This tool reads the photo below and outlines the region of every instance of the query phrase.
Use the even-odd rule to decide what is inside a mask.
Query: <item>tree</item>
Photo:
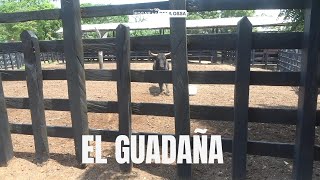
[[[219,18],[220,14],[220,12],[218,11],[210,11],[206,12],[192,12],[188,13],[188,15],[187,20],[191,20],[204,19],[208,19]]]
[[[39,20],[41,21],[31,21],[19,23],[14,23],[0,24],[0,41],[4,42],[7,41],[20,41],[20,33],[24,30],[31,30],[35,32],[40,40],[49,40],[54,39],[58,37],[57,31],[61,25],[61,22],[57,20],[53,20],[49,21]],[[54,7],[53,3],[49,0],[2,0],[0,3],[0,12],[7,13],[20,12],[33,11],[47,9],[53,9]]]
[[[282,11],[281,9],[279,16],[284,16],[285,21],[286,20],[290,20],[291,22],[285,29],[288,31],[303,31],[304,29],[304,11],[300,9],[283,9]]]
[[[221,15],[220,16],[221,18],[236,17],[242,17],[246,16],[249,17],[254,15],[255,11],[253,10],[223,10],[225,11],[221,11]]]

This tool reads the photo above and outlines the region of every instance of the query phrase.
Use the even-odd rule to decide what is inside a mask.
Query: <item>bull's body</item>
[[[156,58],[153,64],[153,70],[157,70],[168,71],[170,70],[170,67],[168,62],[166,58],[170,53],[160,53],[156,54],[152,53],[149,50],[149,53],[150,55],[155,57]],[[160,91],[161,94],[163,91],[163,84],[165,84],[166,88],[166,92],[168,95],[169,91],[168,87],[166,83],[159,83]]]

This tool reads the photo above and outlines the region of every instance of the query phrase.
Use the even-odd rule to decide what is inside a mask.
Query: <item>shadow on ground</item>
[[[172,176],[175,175],[175,166],[171,165],[157,164],[148,164],[134,165],[134,168],[135,167],[131,173],[122,173],[120,170],[120,166],[116,161],[114,158],[108,158],[108,164],[102,164],[100,165],[96,164],[89,167],[87,169],[85,173],[78,178],[82,180],[97,179],[133,179],[138,178],[136,179],[141,179],[144,177],[148,179],[149,177],[150,179],[150,174],[157,177],[153,177],[155,178],[168,179],[172,179]]]
[[[60,164],[64,166],[73,167],[79,167],[76,160],[76,156],[71,154],[64,154],[50,153],[50,159],[55,161]],[[32,163],[35,163],[34,158],[35,160],[35,153],[25,152],[14,152],[14,157],[24,159]]]

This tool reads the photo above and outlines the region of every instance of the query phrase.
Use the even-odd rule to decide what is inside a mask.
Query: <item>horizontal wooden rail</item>
[[[187,0],[187,12],[205,11],[224,10],[229,10],[270,9],[303,9],[304,5],[303,1],[297,0],[248,0],[244,1],[224,0]],[[156,2],[133,4],[113,5],[86,7],[81,8],[81,17],[84,18],[125,15],[132,15],[134,9],[149,9],[158,8],[164,10],[169,10],[169,2],[167,1],[165,2]],[[49,9],[48,10],[30,11],[26,12],[6,13],[0,13],[0,23],[12,23],[29,21],[36,20],[54,20],[61,19],[61,9]]]
[[[247,153],[253,155],[268,156],[286,158],[293,158],[294,148],[294,144],[288,143],[263,142],[263,141],[248,141]],[[48,137],[72,138],[73,136],[71,127],[47,126]],[[96,129],[90,129],[90,135],[102,135],[102,141],[111,142],[115,142],[116,137],[119,135],[119,131],[115,131]],[[32,126],[27,124],[11,124],[11,133],[16,134],[32,135]],[[223,152],[232,152],[232,139],[222,138]],[[314,154],[314,158],[316,161],[320,161],[320,146],[315,146]],[[161,134],[141,132],[139,133],[133,133],[133,135],[170,135],[172,134]],[[162,137],[160,136],[159,139]],[[147,137],[146,140],[147,143]],[[192,143],[192,138],[191,141]]]
[[[287,33],[253,33],[252,49],[300,49],[303,47],[301,45],[303,34],[299,32],[291,32]],[[187,35],[187,42],[188,50],[206,50],[210,49],[219,50],[234,50],[236,46],[236,40],[237,36],[233,32],[228,34],[222,34],[200,35]],[[170,35],[159,35],[155,36],[130,37],[131,45],[131,51],[140,51],[155,50],[170,51]],[[92,52],[105,51],[114,52],[115,48],[115,38],[106,38],[102,39],[83,39],[84,52]],[[64,52],[63,40],[55,40],[53,41],[40,41],[40,52]],[[19,42],[15,42],[11,43],[0,43],[0,52],[22,52],[22,44]]]
[[[255,71],[251,71],[250,80],[251,85],[283,86],[297,86],[300,84],[299,78],[300,72],[273,72]],[[235,71],[189,71],[189,84],[234,84]],[[157,83],[161,82],[166,83],[172,83],[171,71],[164,71],[142,70],[131,70],[131,82],[138,82]],[[86,81],[117,81],[117,75],[116,70],[96,70],[89,69],[85,70],[86,76]],[[21,81],[26,79],[25,71],[21,70],[12,71],[0,70],[0,73],[2,73],[3,81]],[[42,70],[43,80],[66,80],[66,70],[62,69],[58,69],[54,70]]]
[[[61,19],[61,16],[60,9],[48,9],[46,10],[32,11],[24,12],[6,13],[0,13],[0,23],[13,23],[30,21],[35,20],[56,20]]]
[[[282,124],[289,125],[295,125],[297,120],[297,110],[293,109],[260,108],[256,107],[249,107],[249,122],[262,123]],[[203,120],[216,121],[233,121],[233,112],[234,108],[229,106],[216,106],[194,105],[190,105],[190,113],[191,119]],[[132,114],[137,115],[146,115],[161,116],[174,117],[173,104],[142,103],[132,103]],[[88,112],[99,113],[118,113],[117,102],[113,101],[88,101],[87,104]],[[46,110],[61,111],[70,111],[68,99],[45,99],[44,102]],[[29,98],[20,98],[6,97],[7,108],[18,109],[29,109]],[[317,114],[317,120],[316,125],[319,126],[320,124],[320,112],[318,109]]]

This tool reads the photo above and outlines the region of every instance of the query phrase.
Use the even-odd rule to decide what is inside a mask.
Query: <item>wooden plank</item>
[[[253,33],[253,37],[252,48],[254,49],[299,49],[302,47],[301,43],[303,39],[303,34],[299,32],[294,32],[290,33],[272,33],[268,35],[268,33]],[[288,46],[285,48],[283,48],[283,46]],[[295,44],[298,43],[300,44]]]
[[[188,12],[203,11],[226,10],[239,10],[272,9],[302,9],[305,4],[298,0],[259,0],[258,2],[255,0],[247,0],[246,2],[230,0],[213,0],[209,1],[205,0],[188,0],[186,6]],[[81,15],[83,18],[100,17],[111,16],[128,15],[132,15],[134,9],[149,9],[158,8],[164,10],[169,8],[169,2],[151,2],[149,3],[130,4],[120,5],[111,5],[103,6],[87,7],[81,8]],[[63,18],[60,12],[64,10],[56,9],[51,9],[47,10],[43,10],[25,12],[7,13],[0,13],[0,23],[9,23],[22,22],[34,20],[54,20]]]
[[[288,72],[275,72],[277,73],[269,72],[265,72],[251,71],[250,74],[250,85],[258,85],[277,86],[298,86],[300,83],[299,77],[300,73],[298,72],[289,72],[289,74],[286,73]]]
[[[246,163],[248,130],[249,108],[249,95],[250,73],[250,62],[252,42],[252,25],[247,17],[243,17],[238,23],[237,32],[238,36],[237,43],[237,55],[235,77],[234,102],[234,120],[233,133],[232,156],[232,178],[242,180],[246,179]]]
[[[280,143],[260,141],[248,141],[248,154],[254,155],[265,156],[277,157],[286,158],[294,158],[294,144],[288,143]],[[67,138],[72,138],[73,134],[72,133],[72,127],[48,126],[47,128],[48,136],[52,137]],[[116,137],[120,134],[118,131],[103,130],[95,129],[90,129],[90,134],[95,135],[102,135],[102,141],[111,142],[115,142]],[[19,134],[32,135],[32,126],[28,124],[10,124],[11,133],[15,134]],[[222,144],[224,152],[232,152],[232,139],[222,138]],[[315,161],[320,161],[320,146],[314,146],[314,153]],[[137,133],[131,133],[134,135],[158,135],[160,139],[162,135],[173,135],[171,134],[161,134],[146,132],[141,132]],[[193,141],[191,136],[191,145]],[[208,142],[210,142],[210,138],[208,138]]]
[[[10,130],[8,118],[6,103],[3,89],[1,73],[0,74],[0,153],[0,167],[5,166],[7,166],[9,161],[13,158],[13,147]]]
[[[253,37],[252,48],[255,49],[271,49],[269,48],[278,49],[293,49],[297,48],[297,49],[301,48],[302,37],[302,33],[298,33],[294,32],[295,33],[253,33]],[[201,35],[188,35],[188,50],[199,50],[206,49],[209,47],[216,50],[234,50],[236,47],[236,42],[237,34],[232,33],[230,34],[223,34]]]
[[[300,49],[302,48],[301,41],[302,43],[303,34],[299,32],[290,32],[288,33],[253,33],[253,41],[252,48],[255,49]],[[233,33],[229,34],[222,34],[200,35],[188,35],[188,40],[187,44],[188,50],[207,50],[209,46],[210,49],[221,50],[232,50],[236,48],[236,34]],[[155,36],[131,37],[131,51],[144,51],[153,50],[170,51],[170,35],[158,35]],[[105,38],[101,39],[83,39],[85,52],[91,52],[89,51],[97,52],[100,50],[113,52],[115,47],[115,38]],[[63,41],[59,40],[53,41],[40,41],[40,48],[41,52],[63,52],[64,48]],[[12,51],[22,52],[22,44],[18,42],[12,43],[0,43],[0,51],[5,52],[14,52]]]
[[[297,121],[297,117],[296,116],[297,110],[293,109],[260,108],[256,107],[250,107],[249,110],[249,122],[264,123],[280,124],[295,125]],[[190,105],[190,115],[191,119],[205,120],[220,121],[233,121],[233,107],[223,106],[216,106],[194,105]],[[144,115],[163,116],[174,117],[173,104],[142,103],[132,103],[132,113],[136,115]],[[118,111],[117,102],[113,101],[88,101],[87,108],[88,106],[88,112],[99,113],[117,113]],[[63,111],[70,111],[69,103],[67,99],[45,99],[44,102],[46,110]],[[6,98],[8,108],[17,109],[29,109],[29,98]],[[320,111],[317,111],[317,120],[316,125],[319,126],[320,124]]]
[[[120,23],[116,30],[116,38],[117,46],[116,44],[117,49],[116,53],[117,61],[117,67],[118,75],[117,88],[118,102],[119,124],[119,130],[121,135],[125,135],[130,139],[132,134],[131,125],[131,112],[132,114],[131,105],[131,87],[130,64],[130,28]],[[120,168],[122,172],[131,172],[133,165],[131,159],[128,163],[120,164]]]
[[[298,72],[270,72],[252,71],[250,74],[250,85],[257,85],[280,86],[297,86],[301,83],[299,79],[300,73]],[[189,79],[189,84],[234,84],[234,80],[235,72],[233,71],[188,71]],[[166,83],[172,83],[171,71],[136,70],[131,70],[131,82],[140,82],[157,83],[161,82]],[[91,81],[117,81],[117,74],[116,70],[98,70],[87,69],[85,72],[86,80]],[[54,70],[42,70],[43,80],[66,80],[66,70],[62,69],[58,69]],[[25,72],[21,70],[13,71],[0,71],[3,75],[3,81],[18,81],[25,80]]]
[[[278,124],[295,125],[297,121],[297,110],[293,109],[265,108],[253,107],[249,107],[249,122]],[[225,106],[217,106],[195,105],[190,105],[190,118],[197,120],[222,121],[233,121],[233,107]],[[139,115],[166,116],[170,117],[174,117],[173,104],[142,103],[132,103],[132,114]],[[118,107],[117,102],[113,101],[88,101],[87,108],[88,106],[88,112],[99,113],[118,113]],[[45,110],[62,111],[70,111],[69,103],[68,99],[44,99]],[[7,107],[14,109],[29,109],[29,98],[11,98],[7,97],[6,99]],[[319,126],[320,124],[320,111],[317,111],[317,118],[316,125]]]
[[[43,10],[24,12],[6,13],[0,13],[0,23],[9,23],[24,22],[34,20],[53,20],[60,19],[60,9],[46,9],[48,10]]]
[[[297,49],[301,48],[302,37],[302,33],[290,32],[292,33],[253,33],[253,40],[252,49],[268,49],[272,48],[277,49]],[[207,50],[209,46],[211,49],[220,50],[232,50],[236,48],[236,41],[237,35],[233,33],[231,34],[223,34],[201,35],[188,35],[188,50]],[[159,50],[168,51],[170,46],[168,43],[170,38],[169,35],[158,35],[160,36],[146,37],[136,37],[132,38],[132,42],[131,46],[133,51],[140,51],[147,50],[146,47],[151,50]]]
[[[313,157],[315,138],[315,129],[317,105],[318,89],[318,73],[319,49],[320,27],[319,21],[320,11],[320,0],[309,0],[306,2],[307,6],[304,12],[305,13],[304,36],[302,56],[301,79],[302,85],[299,89],[298,110],[298,120],[296,130],[295,159],[293,169],[293,175],[294,179],[312,179],[313,169]]]
[[[73,138],[73,132],[72,127],[58,126],[47,126],[47,130],[49,138],[50,137],[69,138]],[[113,131],[94,129],[89,129],[90,133],[88,134],[97,135],[102,135],[102,141],[113,142],[115,142],[116,138],[119,134],[119,132],[117,131]],[[10,124],[11,129],[10,127],[12,133],[15,134],[33,135],[32,126],[29,124]]]
[[[254,0],[248,0],[244,1],[236,0],[209,0],[211,1],[205,0],[188,0],[187,3],[187,10],[188,12],[197,11],[204,11],[225,10],[242,10],[269,9],[301,9],[305,6],[304,5],[301,1],[297,0],[258,0],[260,1]]]
[[[75,146],[76,158],[81,167],[86,167],[82,162],[82,135],[85,135],[89,133],[87,112],[86,91],[85,79],[84,64],[83,54],[82,39],[81,27],[80,6],[79,0],[68,1],[66,0],[61,1],[62,14],[62,18],[64,42],[64,50],[66,61],[67,78],[68,86],[68,91],[70,107],[71,115]]]
[[[97,52],[100,50],[109,51],[113,51],[114,49],[115,38],[105,38],[103,39],[84,39],[84,49],[87,51],[93,51]],[[64,52],[64,47],[63,40],[52,40],[50,41],[39,41],[40,45],[40,51],[43,52],[53,52],[51,51],[58,52]],[[0,43],[0,52],[11,52],[13,51],[22,52],[23,50],[21,42],[13,42],[9,43]]]
[[[180,135],[190,135],[190,117],[189,96],[189,92],[188,85],[189,81],[188,72],[188,59],[187,46],[186,23],[186,18],[170,18],[170,40],[172,71],[173,92],[175,121],[175,131],[177,146],[178,148],[179,138]],[[192,179],[192,173],[191,164],[189,164],[184,160],[182,164],[177,164],[177,177],[180,179]],[[177,10],[186,10],[186,0],[169,0],[170,9]]]
[[[33,132],[34,136],[35,150],[35,161],[41,164],[45,162],[49,159],[49,150],[46,126],[45,114],[43,98],[43,90],[42,73],[40,57],[40,52],[38,40],[37,36],[33,32],[29,31],[23,31],[20,36],[21,39],[24,46],[24,57],[26,66],[25,66],[27,85],[28,92],[29,98]]]

